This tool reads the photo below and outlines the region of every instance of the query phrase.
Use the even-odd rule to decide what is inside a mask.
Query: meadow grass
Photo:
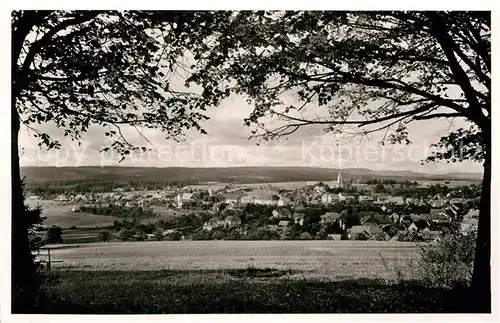
[[[36,311],[40,313],[93,314],[112,314],[223,313],[381,313],[434,313],[467,312],[466,289],[448,290],[422,287],[418,282],[407,281],[396,284],[387,284],[381,280],[362,279],[324,282],[312,279],[292,279],[293,272],[268,269],[255,269],[249,268],[245,270],[221,270],[185,271],[171,270],[149,271],[105,271],[57,270],[43,287],[44,297]]]
[[[54,265],[52,273],[43,286],[42,298],[36,312],[43,313],[112,313],[117,314],[130,313],[158,314],[167,313],[413,313],[468,312],[467,289],[458,287],[452,290],[426,287],[412,275],[412,266],[418,247],[411,243],[364,241],[166,241],[156,242],[95,243],[67,246],[52,251],[52,259],[63,261]]]
[[[120,242],[81,244],[78,248],[68,248],[52,251],[52,258],[63,261],[56,266],[68,269],[117,270],[131,271],[150,270],[211,270],[242,269],[250,267],[300,271],[300,275],[309,279],[333,280],[366,278],[367,279],[389,279],[391,274],[386,268],[400,267],[403,279],[412,279],[410,270],[405,270],[417,255],[418,248],[415,244],[409,243],[367,241],[149,241],[147,242]]]

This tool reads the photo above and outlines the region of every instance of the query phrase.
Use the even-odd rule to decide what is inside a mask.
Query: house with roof
[[[376,199],[373,196],[369,195],[359,195],[358,198],[358,200],[360,203],[365,202],[372,202]]]
[[[265,205],[278,205],[278,200],[279,202],[280,198],[274,191],[255,191],[250,194],[247,194],[252,197],[252,200],[254,204]]]
[[[400,223],[400,220],[401,216],[395,212],[394,212],[388,217],[390,217],[393,223]]]
[[[350,202],[357,200],[357,198],[353,195],[344,195],[344,200],[347,201],[352,201]]]
[[[325,214],[321,215],[321,219],[320,223],[334,223],[338,221],[339,221],[341,215],[339,214],[341,213],[333,212],[326,212]]]
[[[270,231],[277,231],[279,229],[278,225],[268,224],[270,225],[266,225],[265,228]]]
[[[295,224],[299,224],[301,227],[304,223],[305,215],[304,213],[294,213],[292,216],[292,218]]]
[[[225,227],[230,228],[232,228],[240,226],[242,221],[241,220],[239,217],[232,215],[230,215],[224,218],[224,223]]]
[[[320,224],[324,225],[337,224],[341,229],[345,230],[345,222],[342,218],[340,213],[335,212],[326,212],[325,214],[321,215],[321,217]]]
[[[378,194],[377,193],[376,198],[373,202],[374,205],[382,205],[386,204],[390,202],[390,198],[392,198],[387,194]]]
[[[455,219],[459,216],[460,212],[460,207],[457,205],[459,204],[451,204],[447,206],[443,209],[443,211],[449,219]]]
[[[470,209],[467,214],[464,215],[464,218],[474,218],[478,219],[479,217],[479,209]]]
[[[286,227],[290,225],[291,221],[283,220],[279,222],[278,225],[280,227]]]
[[[333,240],[338,241],[342,240],[342,235],[340,234],[327,234],[327,240]]]
[[[444,199],[436,199],[431,202],[431,207],[434,208],[441,208],[448,202]]]
[[[421,232],[421,236],[424,241],[434,241],[436,242],[441,240],[442,231],[438,231],[424,230]]]
[[[226,224],[225,220],[224,220],[217,218],[213,218],[203,224],[203,230],[207,231],[211,231],[214,229],[222,228],[225,227]]]
[[[460,224],[460,230],[461,234],[466,235],[467,235],[472,231],[477,231],[478,225],[478,219],[476,218],[464,218]]]
[[[175,204],[177,205],[177,208],[182,208],[183,205],[188,204],[192,202],[193,193],[181,192],[182,193],[178,193],[175,200]]]
[[[163,198],[159,191],[155,192],[152,196],[151,199],[158,200],[162,199]]]
[[[399,241],[401,237],[403,237],[408,234],[408,232],[403,230],[399,230],[390,240],[391,241]]]
[[[392,196],[394,197],[390,197],[389,202],[394,204],[400,206],[405,204],[404,200],[402,196]]]
[[[238,204],[243,194],[242,194],[238,192],[229,192],[224,195],[225,199],[226,200],[224,200],[226,204]]]
[[[239,198],[239,204],[244,205],[254,203],[252,197],[245,194],[246,195],[241,195]]]
[[[339,194],[341,193],[337,194],[325,193],[326,194],[322,194],[321,198],[321,202],[324,204],[331,204],[339,201],[340,199]]]
[[[414,201],[414,205],[421,207],[423,207],[427,205],[427,202],[422,199],[415,199]]]
[[[392,224],[393,222],[391,218],[391,217],[386,214],[380,214],[374,213],[376,214],[370,214],[363,217],[359,222],[363,225],[367,224],[380,225],[385,225]]]
[[[82,194],[77,194],[72,200],[76,202],[87,202],[89,200],[88,197]]]
[[[471,231],[477,231],[478,226],[479,214],[479,210],[475,209],[471,209],[464,217],[464,218],[460,224],[460,231],[463,235],[467,235]]]
[[[445,211],[441,209],[431,209],[429,215],[430,220],[436,223],[446,223],[451,222],[451,218],[447,215]]]
[[[408,197],[407,197],[405,201],[405,204],[410,205],[414,205],[418,203],[418,200],[416,198]]]
[[[452,198],[449,202],[449,204],[454,205],[460,204],[463,203],[463,199],[461,198],[460,198],[454,197],[456,198]]]
[[[354,226],[347,231],[349,239],[355,239],[359,236],[364,236],[365,240],[369,238],[373,235],[380,234],[383,232],[381,228],[377,225],[374,225],[371,224],[367,225],[358,225]]]
[[[413,222],[420,220],[430,221],[431,219],[430,214],[413,214],[413,212],[410,216]]]
[[[298,204],[294,206],[293,209],[296,212],[302,212],[306,209],[305,208],[302,204]]]
[[[318,205],[322,202],[316,199],[312,199],[308,201],[308,204],[313,205]]]
[[[58,195],[54,201],[62,202],[66,202],[70,200],[69,199],[65,194],[62,194]]]
[[[289,218],[291,217],[291,213],[290,212],[288,209],[284,208],[285,209],[274,209],[271,213],[271,218],[281,219],[285,218]]]
[[[320,194],[322,194],[326,192],[327,188],[327,187],[324,183],[320,183],[316,185],[315,185],[313,189],[315,193]]]
[[[407,227],[410,226],[413,221],[411,215],[402,215],[404,216],[400,216],[399,221],[400,224],[402,224]]]
[[[431,226],[429,222],[430,221],[421,220],[420,220],[413,222],[408,228],[408,232],[414,232],[429,231]]]
[[[280,197],[277,203],[278,206],[285,206],[291,204],[291,200],[289,198],[285,197]]]

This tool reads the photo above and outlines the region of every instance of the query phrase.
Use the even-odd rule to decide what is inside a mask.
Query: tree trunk
[[[15,108],[15,99],[13,98],[12,108],[11,141],[11,167],[12,189],[12,215],[11,240],[12,244],[11,248],[12,288],[12,313],[29,312],[33,306],[37,291],[34,270],[33,260],[29,244],[28,229],[28,223],[24,205],[23,190],[20,171],[18,141],[18,137],[20,126],[19,117]]]
[[[491,137],[489,134],[484,136],[486,141],[485,150],[484,171],[480,204],[480,209],[476,247],[472,280],[471,287],[471,299],[470,304],[474,312],[491,313],[491,269],[490,265],[491,253],[491,209],[490,205],[491,197]]]

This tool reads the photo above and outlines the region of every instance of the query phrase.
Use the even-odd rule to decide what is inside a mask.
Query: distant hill
[[[217,168],[198,168],[176,167],[159,168],[147,167],[110,167],[86,166],[84,167],[22,167],[21,172],[29,183],[51,182],[55,181],[74,182],[86,181],[107,182],[113,181],[120,182],[129,181],[158,182],[193,181],[206,182],[210,181],[244,183],[303,181],[327,181],[336,179],[340,169],[305,167],[239,167]],[[425,174],[409,171],[376,171],[358,168],[341,169],[345,179],[353,178],[364,179],[430,180],[482,180],[482,174],[474,173]]]

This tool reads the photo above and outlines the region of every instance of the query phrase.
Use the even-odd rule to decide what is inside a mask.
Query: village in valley
[[[28,200],[33,205],[44,200],[61,207],[82,218],[89,215],[114,218],[113,224],[82,227],[68,223],[55,223],[50,227],[38,227],[39,232],[56,228],[62,237],[56,237],[52,243],[164,240],[345,240],[438,241],[448,234],[459,232],[464,235],[477,228],[479,212],[480,186],[472,181],[467,185],[453,185],[453,181],[435,181],[423,182],[388,179],[347,179],[339,172],[336,180],[327,182],[277,183],[247,184],[208,182],[185,186],[168,186],[158,187],[154,190],[126,185],[114,188],[109,192],[76,192],[69,189],[65,193],[49,194],[40,188],[30,193]],[[78,239],[78,232],[85,232],[85,239]]]

